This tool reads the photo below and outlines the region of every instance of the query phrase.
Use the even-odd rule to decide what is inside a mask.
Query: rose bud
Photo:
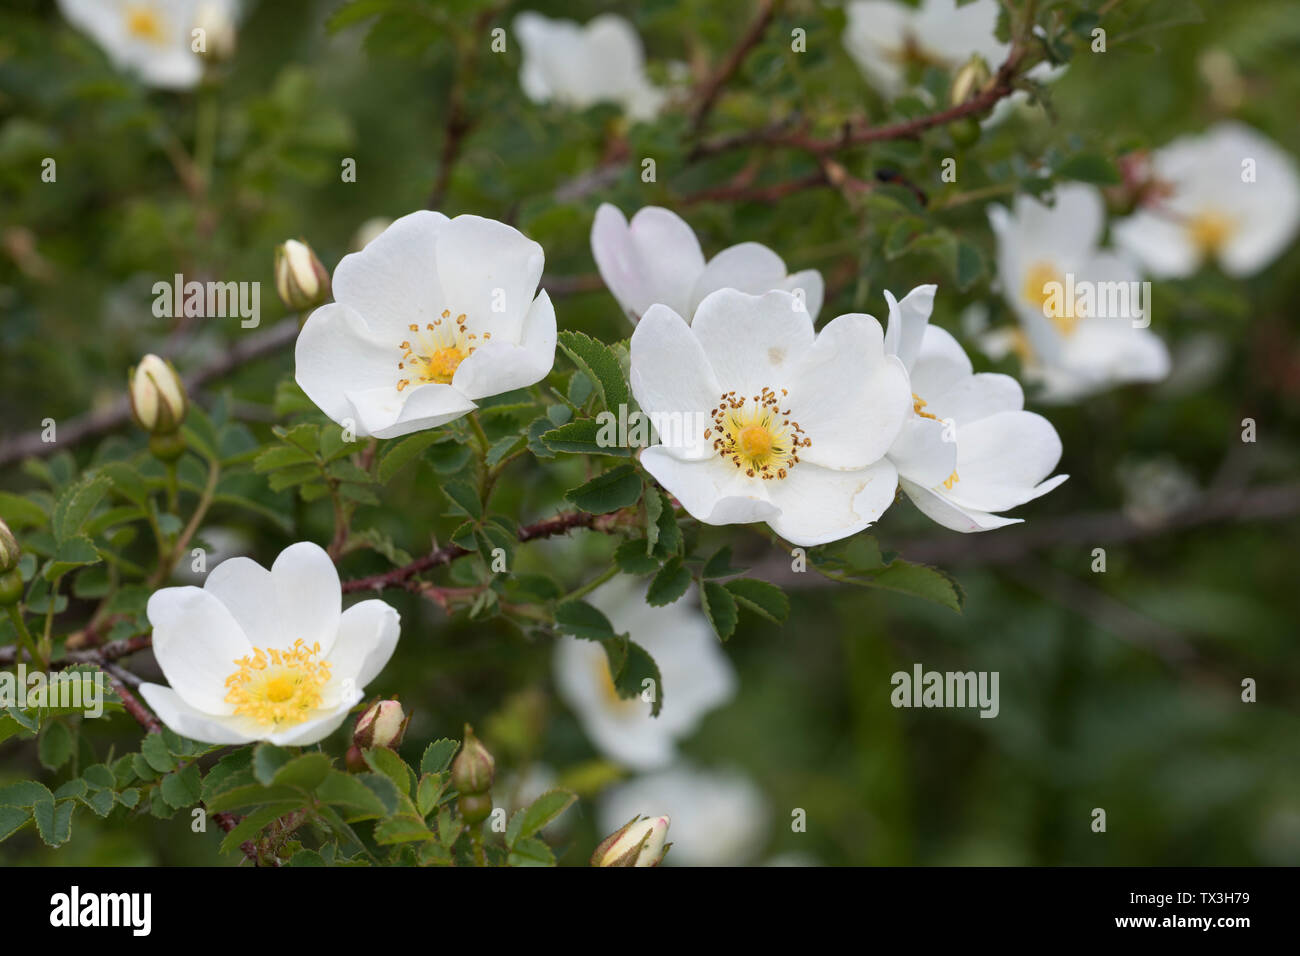
[[[305,242],[290,239],[276,248],[274,269],[276,286],[280,298],[290,310],[301,311],[324,302],[330,295],[330,276],[311,248]]]
[[[140,427],[154,435],[170,435],[176,432],[186,416],[188,405],[183,383],[171,364],[153,354],[147,354],[129,374],[128,391],[132,415]]]
[[[463,744],[451,767],[453,785],[462,794],[475,795],[489,792],[493,783],[495,762],[493,757],[476,737],[470,726],[466,724]]]
[[[660,863],[671,845],[665,842],[671,819],[666,816],[643,819],[636,817],[610,836],[606,837],[596,849],[591,859],[591,866],[608,867],[653,867]]]
[[[380,747],[394,749],[400,744],[409,721],[409,716],[405,715],[399,701],[390,699],[377,701],[361,714],[356,721],[353,736],[353,742],[358,748],[367,749]]]
[[[226,0],[203,0],[195,11],[194,20],[194,28],[203,30],[203,50],[196,51],[211,63],[223,62],[233,57],[236,47],[236,26],[232,11],[232,4]]]

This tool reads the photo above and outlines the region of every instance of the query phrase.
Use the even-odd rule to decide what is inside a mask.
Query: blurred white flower
[[[1014,508],[1051,491],[1069,476],[1047,478],[1061,457],[1062,446],[1054,427],[1042,416],[1023,410],[1023,392],[1013,377],[992,373],[975,373],[966,353],[948,331],[929,324],[936,286],[928,285],[914,288],[900,303],[886,290],[890,319],[885,337],[885,351],[900,358],[909,373],[914,412],[888,454],[898,470],[901,487],[920,510],[937,523],[959,532],[985,531],[1022,521],[993,513]]]
[[[213,569],[202,588],[187,586],[162,589],[152,594],[146,610],[153,629],[153,652],[170,686],[142,683],[139,691],[163,723],[180,735],[211,744],[240,744],[262,739],[285,746],[316,743],[337,729],[391,657],[399,636],[399,614],[382,600],[367,600],[341,612],[341,585],[333,562],[320,546],[304,541],[283,550],[269,571],[247,558],[232,558]]]
[[[373,217],[364,221],[358,228],[351,239],[350,250],[355,252],[363,249],[372,241],[380,236],[392,224],[393,220],[386,217]]]
[[[1140,260],[1153,277],[1189,277],[1206,261],[1214,258],[1229,276],[1244,277],[1264,269],[1292,243],[1300,226],[1300,174],[1292,157],[1254,129],[1238,122],[1224,121],[1200,135],[1180,137],[1153,154],[1149,165],[1154,182],[1145,207],[1113,226],[1116,243]]]
[[[104,50],[116,67],[137,74],[144,83],[161,88],[186,89],[197,84],[203,73],[203,59],[194,49],[193,31],[197,26],[209,31],[214,25],[219,27],[219,36],[205,35],[205,43],[213,53],[215,42],[226,52],[233,46],[234,26],[239,8],[237,0],[59,0],[59,6],[66,19],[93,38]]]
[[[732,288],[755,295],[778,288],[801,296],[808,312],[815,321],[824,300],[824,283],[818,270],[805,270],[791,275],[779,255],[762,244],[746,241],[723,250],[706,263],[698,239],[689,225],[673,212],[656,206],[642,207],[629,222],[619,208],[604,202],[597,211],[591,231],[591,249],[603,281],[634,323],[654,304],[662,304],[690,320],[702,300],[717,289]]]
[[[698,608],[693,590],[672,604],[654,608],[644,601],[646,586],[623,574],[590,594],[588,601],[608,617],[617,632],[629,634],[631,640],[645,648],[659,668],[663,682],[662,708],[658,717],[651,717],[652,703],[641,696],[625,699],[616,694],[604,649],[595,642],[565,636],[555,644],[554,671],[558,691],[577,716],[590,740],[606,756],[638,771],[669,765],[676,755],[675,741],[692,733],[706,713],[728,702],[737,690],[734,671],[702,612]]]
[[[671,865],[704,866],[746,865],[758,858],[765,847],[770,821],[770,810],[762,794],[749,778],[736,771],[702,770],[680,765],[667,770],[634,779],[609,789],[601,796],[598,816],[603,830],[613,830],[635,815],[650,812],[666,814],[672,821],[672,848],[664,862]]]
[[[514,18],[513,29],[522,49],[523,61],[520,77],[521,86],[530,100],[540,103],[553,102],[576,109],[584,109],[602,102],[618,103],[631,120],[648,120],[657,115],[666,95],[651,84],[646,74],[642,43],[633,26],[623,17],[608,13],[595,17],[584,26],[570,20],[551,19],[532,12],[523,12]]]
[[[724,288],[704,298],[691,325],[665,305],[655,305],[644,314],[631,339],[630,381],[639,406],[651,419],[663,443],[642,450],[639,461],[699,522],[717,525],[763,521],[789,542],[806,547],[854,535],[879,518],[895,497],[898,473],[885,455],[911,413],[912,401],[903,364],[884,352],[881,324],[864,313],[839,316],[815,334],[811,317],[790,293],[774,290],[759,297]]]
[[[998,204],[987,211],[997,242],[997,265],[1001,291],[1020,321],[1020,329],[1010,333],[996,331],[983,339],[986,351],[997,357],[1011,348],[1020,354],[1026,380],[1042,384],[1044,401],[1069,401],[1119,383],[1159,381],[1169,372],[1169,354],[1162,340],[1148,328],[1137,325],[1139,304],[1149,312],[1137,271],[1123,258],[1098,247],[1104,225],[1104,204],[1095,188],[1074,182],[1057,188],[1055,206],[1049,207],[1029,196],[1017,195],[1013,212]],[[1069,291],[1086,288],[1126,290],[1124,314],[1104,314],[1102,290],[1092,296],[1096,314],[1088,314],[1087,302]]]
[[[203,570],[195,570],[193,556],[188,554],[178,565],[174,573],[175,579],[187,584],[201,585],[211,570],[228,559],[246,554],[253,548],[253,540],[247,533],[240,529],[223,526],[203,527],[199,534],[199,539],[196,544],[204,549]]]
[[[1149,460],[1123,460],[1117,469],[1119,481],[1124,494],[1123,511],[1135,524],[1145,527],[1159,527],[1170,518],[1191,505],[1200,494],[1195,478],[1173,458],[1163,457]]]
[[[296,381],[325,414],[340,424],[355,423],[357,436],[395,437],[449,422],[477,408],[475,400],[531,385],[546,376],[553,365],[557,334],[554,310],[545,291],[535,294],[545,261],[541,246],[500,222],[469,215],[449,219],[437,212],[419,211],[398,219],[361,251],[347,255],[339,263],[332,278],[335,301],[318,308],[308,317],[296,344]]]

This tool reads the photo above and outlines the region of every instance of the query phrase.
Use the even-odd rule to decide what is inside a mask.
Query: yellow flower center
[[[235,705],[234,714],[251,717],[260,725],[292,725],[302,722],[321,705],[323,688],[330,678],[330,664],[316,659],[320,650],[318,643],[308,648],[300,638],[289,650],[254,648],[252,654],[234,661],[238,669],[227,677],[225,685],[229,689],[224,701]]]
[[[1191,240],[1203,256],[1210,256],[1216,254],[1237,229],[1231,217],[1212,209],[1197,213],[1188,220],[1185,227]]]
[[[151,43],[160,45],[166,42],[166,35],[162,19],[157,11],[150,6],[138,4],[127,5],[125,11],[127,30],[130,35],[138,39]]]
[[[1071,335],[1082,315],[1076,294],[1074,302],[1063,302],[1066,293],[1064,276],[1051,262],[1038,261],[1026,271],[1021,291],[1022,298],[1042,311],[1056,326],[1063,336]]]
[[[439,318],[422,329],[416,324],[411,324],[408,329],[414,334],[411,339],[404,340],[398,345],[403,357],[397,366],[403,373],[396,386],[399,392],[412,384],[450,384],[460,364],[476,350],[479,336],[468,331],[466,314],[459,314],[453,318],[449,310],[444,310]],[[491,333],[483,333],[483,341],[491,339]]]
[[[721,396],[719,406],[711,411],[713,426],[705,431],[705,439],[713,439],[713,448],[723,458],[730,461],[748,477],[758,477],[764,480],[784,479],[791,467],[799,461],[799,449],[809,447],[812,443],[798,424],[789,418],[790,410],[780,410],[780,398],[786,396],[786,390],[782,389],[779,397],[774,389],[765,387],[749,401],[732,391]]]

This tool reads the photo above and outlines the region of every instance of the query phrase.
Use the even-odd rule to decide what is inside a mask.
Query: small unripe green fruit
[[[15,568],[0,575],[0,606],[9,606],[18,602],[23,593],[23,582],[21,573]]]
[[[970,117],[964,117],[948,124],[948,133],[957,147],[969,147],[979,140],[981,132],[981,128],[978,121]]]
[[[165,462],[175,461],[186,451],[186,442],[179,430],[164,434],[154,434],[150,436],[149,443],[150,452],[159,460]]]
[[[480,794],[461,794],[458,798],[458,808],[461,816],[467,824],[473,825],[481,824],[491,813],[494,805],[490,793]]]

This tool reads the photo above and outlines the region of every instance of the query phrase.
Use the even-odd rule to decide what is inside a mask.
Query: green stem
[[[599,575],[560,598],[557,603],[563,603],[570,600],[574,600],[584,596],[611,579],[620,571],[615,563]]]
[[[170,513],[177,514],[179,510],[179,499],[178,472],[175,460],[166,463],[166,477],[168,501],[168,509]]]
[[[40,660],[35,642],[25,623],[23,616],[17,604],[8,606],[8,612],[20,640],[35,664]]]

